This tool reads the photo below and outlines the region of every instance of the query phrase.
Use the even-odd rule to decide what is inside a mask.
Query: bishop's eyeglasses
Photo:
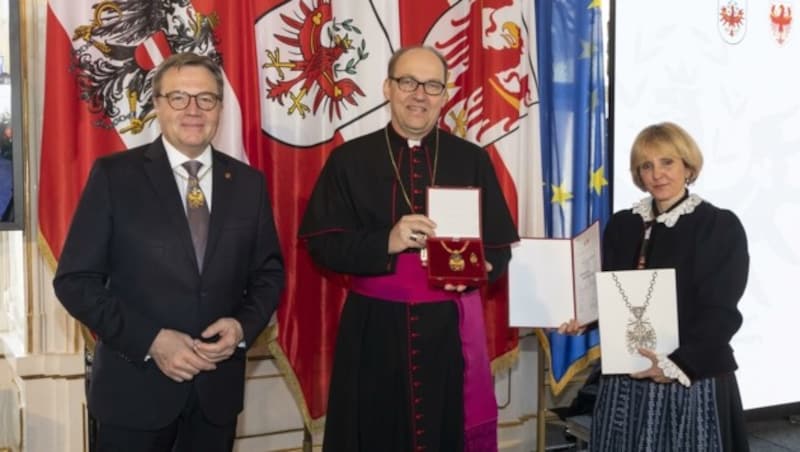
[[[401,77],[389,77],[389,79],[394,81],[397,83],[400,90],[406,92],[415,92],[421,84],[425,93],[432,96],[437,96],[442,94],[445,88],[445,84],[435,80],[431,80],[423,82],[419,81],[412,77],[408,76]]]
[[[221,100],[219,95],[209,92],[202,92],[194,95],[181,91],[172,91],[167,93],[157,95],[156,97],[165,97],[170,107],[177,111],[186,109],[189,105],[191,99],[194,99],[198,108],[204,111],[210,111],[214,109],[219,101]]]

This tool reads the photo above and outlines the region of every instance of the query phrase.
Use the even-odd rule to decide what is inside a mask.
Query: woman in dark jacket
[[[675,268],[680,345],[669,354],[658,355],[651,350],[642,349],[638,352],[652,361],[651,368],[629,375],[603,375],[592,422],[591,451],[748,451],[748,446],[739,391],[734,371],[738,368],[729,342],[743,322],[737,306],[746,286],[749,263],[746,234],[738,218],[730,211],[718,208],[686,189],[698,178],[702,165],[702,155],[692,137],[680,127],[670,122],[648,126],[638,134],[632,146],[630,168],[634,184],[651,195],[637,203],[630,209],[617,212],[608,223],[603,237],[603,267],[604,271],[658,268]]]

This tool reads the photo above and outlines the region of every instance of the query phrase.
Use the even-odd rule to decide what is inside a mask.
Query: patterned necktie
[[[203,164],[198,161],[191,160],[182,164],[189,174],[187,183],[186,206],[187,216],[197,260],[198,269],[202,272],[202,266],[208,235],[208,228],[210,215],[205,196],[199,184],[198,174],[199,170]]]

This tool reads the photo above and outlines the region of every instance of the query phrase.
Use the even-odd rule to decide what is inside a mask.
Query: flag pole
[[[537,355],[537,415],[536,419],[537,429],[536,439],[537,445],[537,452],[545,452],[546,436],[546,415],[545,384],[545,360],[541,342],[537,341],[538,346]]]
[[[312,452],[313,446],[313,437],[307,425],[304,425],[303,434],[303,439],[302,452]]]

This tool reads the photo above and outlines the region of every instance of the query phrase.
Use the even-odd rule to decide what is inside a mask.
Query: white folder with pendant
[[[658,354],[669,354],[679,346],[676,282],[674,269],[648,269],[644,270],[612,271],[600,272],[595,275],[597,287],[602,374],[628,374],[648,369],[653,363],[638,353],[637,349],[641,347],[653,350]]]

